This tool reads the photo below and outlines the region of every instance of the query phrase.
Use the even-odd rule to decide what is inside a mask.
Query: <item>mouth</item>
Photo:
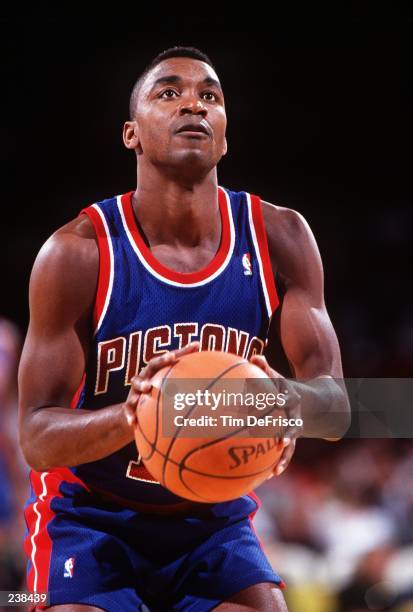
[[[190,138],[200,139],[205,138],[209,138],[209,137],[205,132],[186,130],[182,130],[176,133],[178,134],[176,135]]]
[[[199,124],[186,124],[179,128],[176,132],[176,134],[188,137],[195,138],[210,137],[210,133],[205,125]]]

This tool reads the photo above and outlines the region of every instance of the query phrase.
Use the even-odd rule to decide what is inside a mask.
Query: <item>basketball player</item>
[[[298,213],[260,201],[258,197],[217,186],[217,163],[227,153],[225,104],[221,85],[208,56],[193,48],[173,48],[157,57],[139,79],[131,95],[130,120],[124,124],[124,145],[137,156],[137,189],[86,207],[78,217],[57,231],[43,246],[34,266],[30,286],[30,324],[20,367],[20,427],[22,447],[31,469],[32,494],[25,511],[29,533],[24,546],[28,557],[28,589],[50,592],[50,610],[127,612],[140,609],[175,611],[286,610],[280,577],[271,568],[254,533],[250,520],[258,506],[254,494],[220,504],[197,504],[180,499],[156,483],[140,463],[133,440],[134,415],[139,394],[150,390],[153,373],[189,352],[201,349],[227,350],[245,356],[274,376],[278,376],[262,356],[271,319],[278,315],[282,345],[297,378],[342,377],[338,343],[324,306],[322,268],[318,251],[309,227]],[[288,441],[275,472],[285,469],[295,448]],[[286,292],[280,307],[274,280],[276,273]],[[320,395],[319,415],[329,412]],[[342,401],[338,387],[336,401]]]

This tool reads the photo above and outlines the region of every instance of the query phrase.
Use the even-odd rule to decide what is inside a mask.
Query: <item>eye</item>
[[[178,95],[178,93],[174,90],[170,88],[168,88],[161,93],[160,97],[162,98],[164,97],[169,98],[173,98],[174,96],[168,94],[174,94]],[[167,94],[169,95],[164,95]]]
[[[202,97],[204,97],[204,99],[206,99],[205,96],[209,96],[210,97],[206,100],[209,101],[214,101],[217,99],[217,95],[213,92],[209,91],[205,91],[207,92],[203,92]]]

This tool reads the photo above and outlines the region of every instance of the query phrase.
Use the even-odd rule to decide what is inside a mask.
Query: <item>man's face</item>
[[[138,152],[148,158],[152,163],[173,167],[192,166],[207,172],[217,164],[227,148],[225,136],[226,124],[226,117],[223,93],[215,72],[207,63],[189,58],[170,58],[157,65],[146,77],[141,87],[138,98],[135,118],[137,135],[139,140]]]

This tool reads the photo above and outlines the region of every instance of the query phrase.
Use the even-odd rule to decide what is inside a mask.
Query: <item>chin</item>
[[[198,150],[185,150],[175,154],[168,165],[169,165],[180,171],[184,171],[189,169],[192,171],[197,170],[201,172],[207,173],[216,165],[215,160],[211,159],[211,155],[205,155],[205,152]]]

